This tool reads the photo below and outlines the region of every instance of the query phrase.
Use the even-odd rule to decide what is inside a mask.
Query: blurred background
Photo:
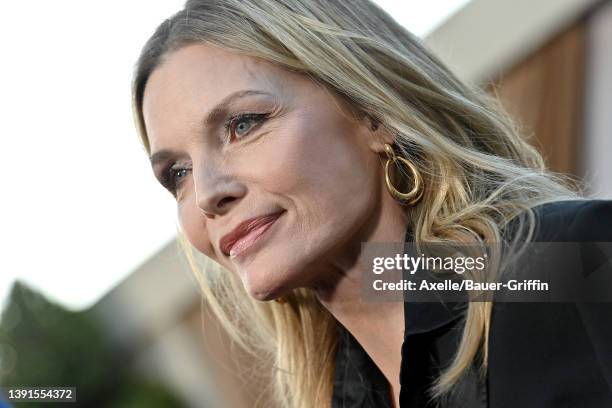
[[[178,228],[173,198],[156,183],[136,133],[131,117],[130,82],[133,65],[144,42],[164,18],[181,8],[182,1],[147,2],[143,0],[94,2],[70,0],[53,1],[1,2],[0,123],[2,194],[0,209],[0,386],[77,386],[77,403],[66,406],[114,407],[252,407],[259,397],[261,385],[249,381],[248,357],[235,350],[202,303],[196,283],[174,240]],[[376,1],[409,30],[422,38],[461,78],[497,94],[555,171],[570,173],[584,180],[592,197],[612,199],[612,103],[612,0],[445,0],[411,1]],[[20,403],[16,406],[38,406],[34,403]]]

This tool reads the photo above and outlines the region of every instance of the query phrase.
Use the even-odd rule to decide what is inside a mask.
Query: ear
[[[369,116],[365,119],[368,121],[369,127],[369,133],[367,138],[367,142],[370,149],[376,153],[385,153],[385,144],[393,145],[395,142],[394,138],[389,132],[381,123]]]

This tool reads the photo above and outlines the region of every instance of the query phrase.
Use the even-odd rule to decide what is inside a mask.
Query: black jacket
[[[416,303],[406,301],[404,305],[405,323],[405,335],[401,353],[400,400],[401,407],[502,408],[545,408],[549,407],[612,408],[612,302],[494,303],[490,322],[488,370],[486,377],[478,376],[476,360],[448,399],[436,405],[428,401],[426,390],[442,369],[451,362],[461,337],[467,303]],[[549,242],[612,242],[612,200],[571,200],[545,204],[535,208],[538,224],[534,241]],[[384,376],[350,333],[341,327],[336,363],[332,408],[391,407],[389,386]],[[405,241],[409,241],[413,238],[408,230]],[[609,270],[612,275],[612,260],[608,259]]]

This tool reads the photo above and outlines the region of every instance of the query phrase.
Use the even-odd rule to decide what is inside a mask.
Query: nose
[[[213,218],[225,214],[234,206],[239,202],[240,198],[244,196],[245,190],[244,186],[232,177],[213,167],[208,166],[201,169],[194,177],[196,200],[198,206],[207,218]]]

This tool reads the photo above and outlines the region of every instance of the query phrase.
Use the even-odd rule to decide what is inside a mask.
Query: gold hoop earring
[[[385,151],[387,154],[388,158],[385,164],[385,179],[387,187],[393,197],[410,206],[414,205],[422,198],[423,192],[423,184],[421,176],[417,168],[409,161],[403,157],[396,155],[391,145],[385,142]],[[414,184],[412,189],[410,192],[406,193],[401,192],[392,185],[389,170],[389,166],[392,161],[397,166],[399,160],[406,165],[412,172]]]

